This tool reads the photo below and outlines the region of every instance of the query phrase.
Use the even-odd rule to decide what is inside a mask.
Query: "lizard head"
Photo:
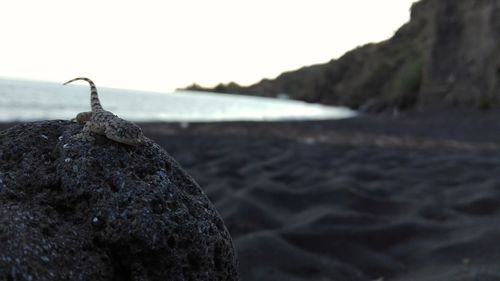
[[[141,128],[134,123],[123,120],[119,120],[121,121],[119,126],[111,126],[115,128],[112,132],[106,130],[106,135],[108,138],[118,142],[130,145],[138,145],[144,142],[145,138],[141,129]]]

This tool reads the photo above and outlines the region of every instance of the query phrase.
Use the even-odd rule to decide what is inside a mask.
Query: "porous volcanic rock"
[[[81,129],[80,125],[66,121],[44,121],[19,125],[0,132],[0,280],[238,280],[237,265],[231,238],[219,214],[198,185],[165,151],[152,141],[136,147],[119,144],[98,135],[92,143],[73,138]]]

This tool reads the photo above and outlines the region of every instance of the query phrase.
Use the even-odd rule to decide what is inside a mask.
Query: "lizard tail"
[[[97,89],[93,81],[88,78],[82,77],[77,77],[79,78],[75,78],[64,83],[63,85],[65,85],[77,80],[82,80],[87,82],[90,84],[91,94],[91,107],[92,111],[98,110],[102,109],[99,98],[98,97]]]

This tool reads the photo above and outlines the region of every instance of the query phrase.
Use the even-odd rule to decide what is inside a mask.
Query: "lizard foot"
[[[75,135],[74,135],[71,137],[72,139],[87,142],[94,142],[95,140],[95,138],[89,134],[83,133],[79,133]]]

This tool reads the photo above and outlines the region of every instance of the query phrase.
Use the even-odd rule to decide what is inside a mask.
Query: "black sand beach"
[[[141,124],[146,135],[160,144],[196,179],[219,210],[234,240],[239,255],[241,280],[458,280],[500,280],[500,245],[500,116],[499,112],[453,112],[408,113],[395,117],[388,115],[368,116],[339,121],[258,123],[246,122],[191,124],[187,127],[180,124],[154,123]],[[10,126],[2,123],[0,130]]]

